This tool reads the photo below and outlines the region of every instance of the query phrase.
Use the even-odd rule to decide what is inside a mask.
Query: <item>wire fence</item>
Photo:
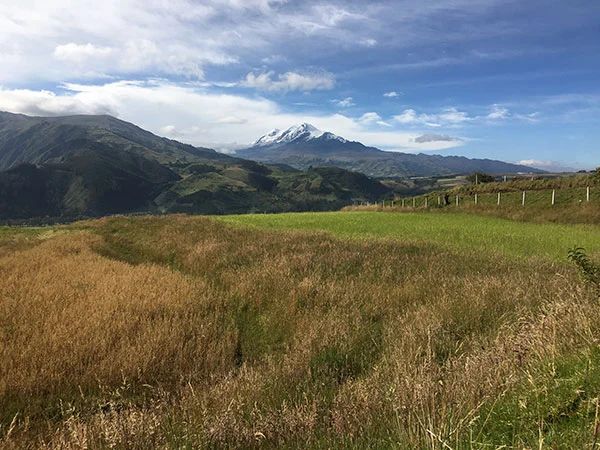
[[[600,188],[586,187],[582,188],[576,188],[512,191],[506,191],[482,193],[478,192],[451,194],[437,193],[412,197],[399,198],[378,202],[361,202],[354,205],[360,207],[403,208],[456,207],[467,206],[484,205],[535,206],[556,206],[579,205],[590,202],[600,205]]]

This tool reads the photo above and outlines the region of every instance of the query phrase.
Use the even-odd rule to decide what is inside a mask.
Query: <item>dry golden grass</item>
[[[484,448],[502,445],[505,434],[489,431],[488,420],[530,375],[534,381],[551,377],[553,364],[597,348],[600,334],[600,306],[571,267],[540,258],[514,262],[495,254],[464,256],[431,245],[339,240],[322,233],[272,233],[228,227],[206,218],[170,217],[153,218],[115,218],[76,224],[70,232],[8,251],[0,257],[0,361],[0,446],[66,448],[244,447],[309,447]],[[594,418],[585,417],[585,432],[568,442],[592,444]],[[531,437],[526,432],[511,444],[513,449],[531,447]],[[584,403],[590,408],[600,389],[588,389]]]

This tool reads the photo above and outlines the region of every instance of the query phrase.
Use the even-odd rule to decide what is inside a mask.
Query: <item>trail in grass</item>
[[[350,237],[359,239],[388,238],[413,242],[417,241],[432,242],[456,249],[476,249],[482,251],[498,251],[517,257],[545,256],[558,260],[564,260],[569,249],[575,246],[585,247],[591,255],[600,253],[600,227],[587,225],[545,224],[518,222],[492,217],[463,214],[396,213],[360,211],[355,212],[299,213],[274,214],[270,215],[261,214],[218,217],[218,220],[234,225],[255,227],[268,230],[286,230],[325,231],[341,237]]]

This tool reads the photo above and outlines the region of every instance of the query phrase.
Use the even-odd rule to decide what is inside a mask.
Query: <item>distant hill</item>
[[[105,148],[131,153],[163,163],[174,162],[179,160],[190,161],[197,161],[203,158],[225,160],[230,158],[211,149],[199,148],[162,137],[157,136],[130,123],[105,115],[98,116],[86,115],[59,117],[32,117],[4,112],[0,112],[0,170],[10,169],[24,163],[38,164],[49,163],[60,163],[66,155],[74,151],[97,149],[101,146]]]
[[[364,175],[333,167],[315,167],[303,172],[281,163],[271,166],[225,155],[210,149],[200,148],[157,136],[134,125],[109,116],[80,116],[39,118],[0,112],[0,220],[51,217],[69,218],[131,212],[210,214],[326,210],[333,210],[358,201],[374,201],[391,196],[391,189]]]
[[[363,173],[369,176],[380,177],[423,176],[451,174],[465,174],[478,171],[494,174],[523,172],[524,173],[542,173],[543,171],[531,167],[487,159],[471,159],[464,157],[386,152],[373,147],[368,147],[359,142],[349,141],[332,133],[319,130],[309,124],[304,123],[289,128],[283,131],[275,130],[259,138],[251,147],[236,151],[237,156],[267,163],[283,163],[299,169],[306,169],[311,166],[334,166]]]

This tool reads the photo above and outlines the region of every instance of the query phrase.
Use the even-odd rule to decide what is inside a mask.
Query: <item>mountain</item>
[[[33,117],[0,112],[0,221],[49,217],[69,220],[73,218],[132,212],[210,214],[327,210],[337,209],[357,201],[374,201],[391,196],[391,189],[364,175],[333,167],[316,167],[303,172],[283,164],[267,165],[222,154],[210,149],[200,148],[157,136],[130,123],[108,116]]]
[[[258,139],[253,145],[256,147],[268,147],[268,146],[285,144],[295,142],[306,142],[318,140],[318,141],[323,142],[337,141],[343,143],[348,143],[345,139],[332,133],[321,131],[311,125],[303,122],[302,124],[295,126],[283,131],[276,129]]]
[[[4,112],[0,112],[0,170],[10,169],[24,163],[38,164],[49,163],[60,163],[66,155],[74,151],[81,151],[99,147],[131,153],[163,163],[180,161],[199,161],[203,159],[212,159],[226,160],[227,156],[210,149],[196,147],[155,135],[133,124],[105,115],[84,115],[57,117],[32,117]]]
[[[530,167],[486,159],[470,159],[465,157],[399,153],[383,151],[373,147],[368,147],[359,142],[349,141],[332,133],[322,131],[307,123],[303,123],[282,131],[276,129],[258,139],[251,147],[236,151],[237,156],[267,163],[286,164],[299,169],[306,169],[311,166],[334,166],[363,173],[369,176],[380,177],[423,176],[453,174],[463,174],[478,171],[495,174],[524,172],[529,173],[540,173],[544,171]]]

